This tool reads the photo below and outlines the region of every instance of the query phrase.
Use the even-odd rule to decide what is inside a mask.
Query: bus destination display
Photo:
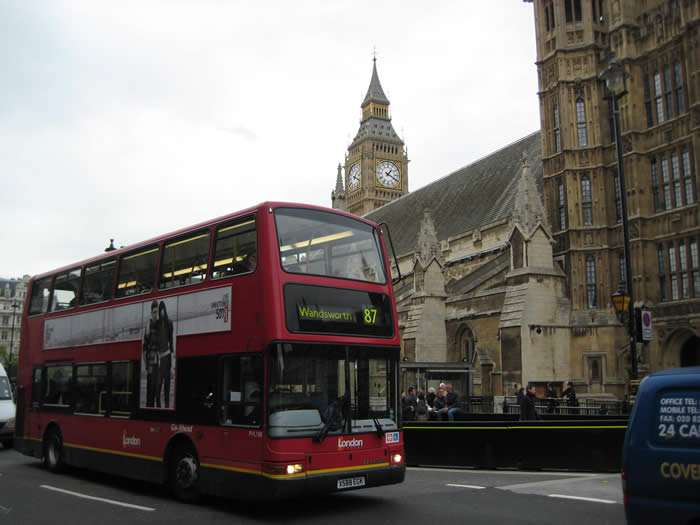
[[[391,314],[391,303],[387,295],[379,293],[308,285],[288,284],[284,289],[287,327],[291,332],[318,333],[325,333],[385,337],[393,337],[393,320]]]

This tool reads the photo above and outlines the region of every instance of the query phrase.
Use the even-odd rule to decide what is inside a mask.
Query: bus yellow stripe
[[[145,455],[132,453],[99,448],[69,443],[64,443],[64,446],[74,448],[117,455],[144,459],[161,462],[164,461],[159,457],[149,456]]]

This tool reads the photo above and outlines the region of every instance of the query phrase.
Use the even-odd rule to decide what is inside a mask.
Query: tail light
[[[626,473],[624,469],[622,469],[621,472],[621,482],[623,494],[623,499],[624,507],[627,508],[628,503],[627,482],[627,477]]]

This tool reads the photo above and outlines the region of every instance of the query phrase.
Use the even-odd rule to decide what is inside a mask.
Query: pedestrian
[[[463,413],[462,408],[458,406],[459,396],[457,392],[455,392],[453,386],[450,384],[445,384],[445,405],[443,409],[442,408],[443,414],[442,420],[444,420],[446,416],[449,421],[455,421],[455,416]]]
[[[534,385],[528,383],[525,395],[521,398],[520,407],[520,420],[526,421],[540,419],[536,409],[536,389]]]
[[[417,399],[415,395],[415,387],[412,386],[408,388],[408,392],[406,396],[402,398],[402,413],[404,421],[415,421],[415,412],[417,404]]]
[[[556,391],[552,382],[548,382],[545,396],[547,403],[547,412],[551,414],[554,413],[556,404],[557,395]]]
[[[416,407],[415,416],[416,421],[428,421],[430,417],[429,414],[428,406],[425,399],[425,394],[421,389],[417,395],[417,403]]]
[[[444,388],[439,388],[437,392],[436,396],[433,402],[433,410],[430,414],[432,419],[440,421],[443,419],[442,416],[444,412],[443,410],[445,406],[445,392]]]
[[[428,387],[428,392],[426,396],[426,402],[428,406],[432,408],[433,407],[433,403],[436,396],[436,391],[434,387]]]
[[[567,406],[571,407],[575,407],[579,404],[576,397],[576,394],[573,383],[570,381],[568,381],[566,389],[562,393],[562,398],[566,398],[566,402]]]

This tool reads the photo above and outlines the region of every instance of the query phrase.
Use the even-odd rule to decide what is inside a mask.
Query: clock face
[[[400,173],[398,168],[393,162],[385,161],[377,165],[376,172],[377,178],[382,185],[389,187],[396,187],[400,181]]]
[[[358,164],[354,164],[350,169],[348,177],[348,186],[351,191],[354,191],[358,189],[360,185],[360,168]]]

